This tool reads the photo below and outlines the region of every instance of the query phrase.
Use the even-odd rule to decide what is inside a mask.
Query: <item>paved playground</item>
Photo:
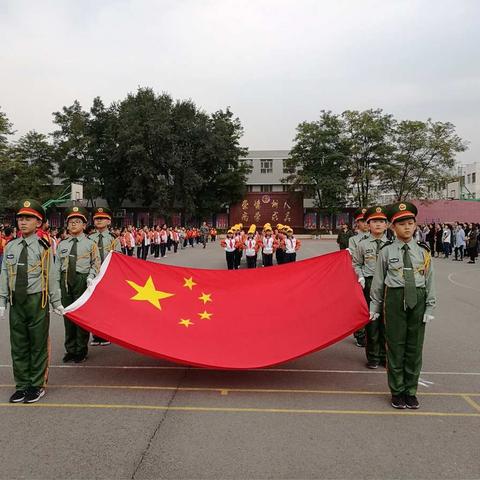
[[[434,258],[439,306],[434,321],[427,328],[423,369],[419,394],[421,409],[417,411],[400,411],[390,408],[385,369],[371,371],[365,368],[364,352],[349,338],[320,352],[272,368],[247,371],[226,371],[191,368],[142,356],[115,346],[90,348],[88,363],[80,365],[62,365],[63,320],[52,314],[51,336],[52,354],[49,387],[45,398],[36,405],[13,405],[6,402],[13,389],[7,320],[0,324],[0,478],[106,478],[129,479],[180,478],[331,478],[352,479],[373,478],[472,479],[480,477],[479,435],[480,419],[480,266]],[[223,254],[218,243],[167,255],[164,263],[205,268],[226,268]],[[336,250],[335,241],[304,240],[299,259]]]

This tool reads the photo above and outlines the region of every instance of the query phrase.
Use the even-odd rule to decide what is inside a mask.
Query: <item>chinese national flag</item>
[[[369,314],[363,293],[352,268],[350,254],[345,250],[293,263],[273,267],[230,271],[187,268],[170,266],[143,261],[117,253],[111,253],[104,262],[100,275],[80,299],[65,310],[67,316],[85,329],[125,347],[146,354],[192,365],[234,369],[257,368],[284,362],[323,348],[347,336],[367,323]]]

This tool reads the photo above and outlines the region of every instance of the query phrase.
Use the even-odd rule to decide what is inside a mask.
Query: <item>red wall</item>
[[[480,202],[475,201],[453,200],[440,200],[424,201],[414,200],[413,203],[418,207],[418,215],[417,219],[419,223],[456,222],[454,221],[480,223]]]

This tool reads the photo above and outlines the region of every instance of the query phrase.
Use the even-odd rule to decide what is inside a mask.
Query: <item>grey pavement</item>
[[[389,406],[385,370],[366,370],[364,353],[350,338],[319,352],[272,368],[246,371],[228,371],[191,368],[143,356],[116,346],[91,348],[88,362],[80,366],[62,364],[63,321],[53,314],[51,330],[52,352],[49,387],[46,397],[36,405],[11,405],[6,402],[13,389],[8,337],[8,321],[0,323],[0,478],[118,479],[199,478],[365,479],[369,478],[480,479],[480,266],[434,258],[439,304],[435,320],[428,326],[419,394],[421,409],[415,412],[394,410]],[[168,254],[162,263],[207,268],[226,268],[223,254],[218,243]],[[335,241],[304,240],[299,259],[336,250]]]

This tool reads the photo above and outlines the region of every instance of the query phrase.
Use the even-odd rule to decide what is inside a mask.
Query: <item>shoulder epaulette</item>
[[[422,241],[418,241],[417,244],[421,247],[425,249],[430,252],[430,249],[429,245]]]
[[[381,251],[384,247],[385,247],[389,245],[393,244],[393,240],[389,240],[383,244],[380,248]]]
[[[369,238],[369,236],[365,236],[361,238],[360,237],[359,243]]]
[[[38,239],[39,244],[46,250],[48,250],[50,247],[51,246],[50,243],[47,238],[43,237]]]

